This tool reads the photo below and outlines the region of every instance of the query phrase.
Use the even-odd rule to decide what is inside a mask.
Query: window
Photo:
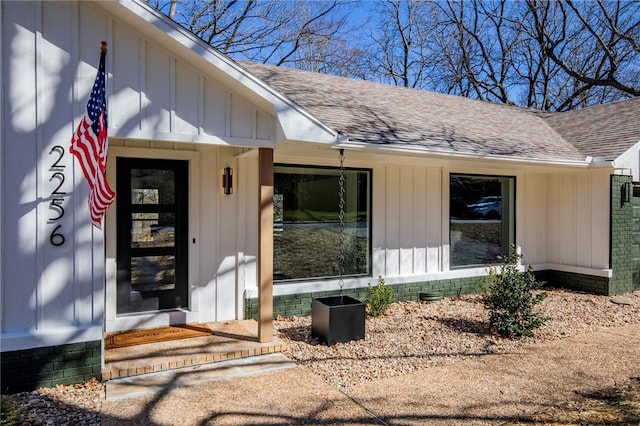
[[[340,275],[339,264],[341,249],[339,226],[339,169],[304,166],[277,165],[274,169],[274,281],[279,281],[336,277]],[[371,170],[346,169],[344,173],[344,258],[344,276],[370,275],[370,243],[371,239],[370,204]]]
[[[474,266],[499,263],[502,255],[507,254],[510,246],[514,241],[515,209],[515,178],[452,174],[450,178],[450,263],[451,267]]]

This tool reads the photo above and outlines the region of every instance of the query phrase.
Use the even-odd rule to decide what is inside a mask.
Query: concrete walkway
[[[528,416],[574,398],[576,392],[597,390],[627,382],[630,378],[640,376],[640,324],[622,327],[522,348],[515,353],[483,356],[394,378],[381,379],[342,389],[326,384],[322,379],[303,367],[293,365],[278,355],[263,360],[261,365],[230,367],[208,375],[185,371],[147,386],[141,385],[137,392],[152,392],[124,399],[126,392],[116,396],[112,382],[107,383],[107,399],[102,405],[103,424],[178,425],[338,424],[345,425],[372,424],[416,425],[433,424],[500,424],[521,416]]]

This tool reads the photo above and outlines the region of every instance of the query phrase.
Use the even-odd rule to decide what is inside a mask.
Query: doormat
[[[105,341],[105,349],[111,349],[153,343],[197,337],[212,336],[212,331],[206,324],[194,323],[142,330],[115,333],[106,336]]]

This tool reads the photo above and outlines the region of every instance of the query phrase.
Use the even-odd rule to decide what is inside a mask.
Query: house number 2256
[[[52,214],[48,219],[48,223],[54,226],[50,234],[49,239],[50,243],[54,246],[62,246],[65,242],[65,238],[60,230],[62,225],[56,222],[61,220],[65,213],[63,205],[65,200],[66,192],[62,190],[65,179],[64,169],[66,166],[60,163],[66,151],[62,146],[56,145],[50,149],[49,155],[56,155],[57,157],[49,169],[51,173],[48,181],[55,182],[56,186],[50,194],[50,199],[49,208]]]

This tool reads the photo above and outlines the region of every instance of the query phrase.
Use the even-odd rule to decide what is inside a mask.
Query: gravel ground
[[[475,356],[508,352],[525,345],[560,339],[588,332],[640,322],[640,291],[617,297],[599,296],[555,289],[545,289],[548,296],[539,306],[540,310],[551,319],[530,337],[514,340],[505,339],[495,336],[487,326],[488,315],[478,295],[443,300],[436,303],[402,302],[393,304],[384,316],[366,319],[366,339],[327,347],[311,337],[311,317],[280,318],[274,323],[276,331],[287,343],[286,355],[305,366],[328,382],[340,388],[379,378],[391,377]],[[8,398],[15,403],[20,419],[12,424],[25,425],[57,425],[61,424],[88,425],[100,425],[100,411],[104,394],[104,384],[93,381],[82,385],[57,387],[13,395]]]
[[[287,341],[288,348],[285,354],[297,362],[306,366],[332,384],[341,387],[379,378],[396,376],[432,366],[446,364],[465,357],[508,352],[519,346],[568,337],[583,333],[640,322],[640,291],[617,297],[607,297],[555,289],[545,289],[547,296],[536,308],[551,319],[529,337],[514,340],[502,338],[494,335],[488,325],[488,313],[481,302],[481,296],[467,296],[442,300],[436,303],[402,302],[393,304],[384,316],[366,319],[364,340],[334,345],[329,347],[311,338],[311,317],[297,317],[275,321],[275,327]]]

